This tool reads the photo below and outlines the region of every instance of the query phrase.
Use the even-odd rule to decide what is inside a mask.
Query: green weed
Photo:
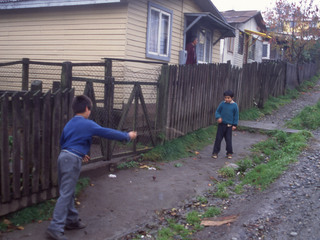
[[[236,176],[236,172],[235,169],[234,169],[230,167],[224,167],[222,168],[218,171],[221,176],[223,177],[232,178]]]
[[[128,162],[123,162],[117,165],[117,169],[124,169],[135,168],[139,166],[139,163],[136,161],[130,161]]]
[[[154,148],[141,156],[142,161],[171,161],[186,157],[193,156],[195,155],[194,151],[201,149],[209,144],[212,144],[215,136],[216,130],[216,126],[210,126],[210,127],[198,130],[192,133],[186,134],[186,135],[170,141],[166,141],[163,145],[159,145]]]
[[[206,197],[202,196],[199,196],[195,199],[198,199],[196,200],[202,204],[204,204],[208,203],[208,201]]]
[[[227,187],[232,186],[234,184],[233,181],[229,180],[227,181],[225,181],[217,184],[216,187],[217,190],[216,191],[213,195],[219,198],[223,198],[221,199],[228,198],[229,196],[229,195]]]
[[[204,218],[208,218],[217,216],[221,214],[221,210],[219,208],[215,207],[209,207],[206,211],[202,216]]]
[[[286,124],[286,126],[292,128],[302,130],[300,129],[305,129],[314,130],[320,127],[320,100],[316,105],[312,106],[305,107],[299,114]]]
[[[237,162],[238,167],[239,165],[238,171],[242,173],[244,172],[248,169],[250,169],[253,165],[253,160],[248,158],[244,158]]]

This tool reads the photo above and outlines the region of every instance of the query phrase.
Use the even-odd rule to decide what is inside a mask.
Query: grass
[[[203,148],[209,144],[212,144],[215,136],[216,130],[216,126],[209,126],[211,127],[201,129],[191,133],[187,134],[186,135],[173,140],[165,142],[163,145],[159,145],[154,148],[150,151],[146,153],[141,155],[142,161],[171,161],[186,157],[192,156],[196,155],[195,151]]]
[[[237,188],[237,192],[242,192],[242,186],[247,184],[255,186],[259,189],[264,190],[287,169],[288,165],[296,161],[301,151],[307,147],[307,142],[311,135],[309,132],[305,131],[298,133],[291,134],[280,131],[269,132],[270,138],[257,144],[255,144],[252,150],[253,152],[252,159],[247,158],[239,161],[239,165],[243,167],[238,170],[242,173],[240,186]]]
[[[312,106],[305,107],[298,115],[285,125],[287,126],[287,127],[301,130],[304,129],[314,130],[320,127],[320,100],[316,105]]]
[[[23,209],[8,215],[4,216],[0,218],[0,232],[17,229],[22,227],[23,225],[34,222],[39,222],[51,219],[54,208],[55,207],[56,199],[51,199],[39,204],[29,207]],[[82,178],[78,180],[75,193],[77,197],[84,188],[88,186],[90,182],[90,178]]]
[[[193,239],[192,234],[199,231],[205,227],[201,225],[201,222],[203,218],[207,218],[214,217],[221,214],[221,210],[217,207],[209,207],[205,212],[201,214],[200,212],[194,210],[187,213],[186,217],[185,218],[185,223],[178,223],[176,219],[165,219],[168,223],[168,227],[165,227],[159,230],[157,234],[157,240],[175,240],[173,239],[189,240]]]
[[[285,95],[280,96],[275,98],[275,97],[270,96],[266,102],[265,103],[263,108],[261,109],[254,107],[244,111],[240,112],[239,116],[241,120],[255,120],[265,115],[272,114],[273,111],[278,109],[282,106],[289,103],[294,99],[296,99],[302,94],[307,91],[308,91],[313,88],[319,79],[319,74],[306,81],[304,81],[297,89],[287,90],[286,91]]]

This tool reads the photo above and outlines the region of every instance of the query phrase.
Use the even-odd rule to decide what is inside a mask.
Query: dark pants
[[[217,125],[219,126],[218,127],[216,137],[213,150],[213,154],[217,154],[220,152],[222,139],[225,138],[226,144],[226,152],[227,154],[231,154],[233,153],[232,144],[232,126],[228,127],[227,124],[221,123]]]

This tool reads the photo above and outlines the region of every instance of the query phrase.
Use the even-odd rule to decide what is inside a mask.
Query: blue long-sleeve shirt
[[[89,152],[92,140],[92,136],[98,136],[112,140],[116,140],[121,141],[125,140],[128,141],[130,140],[129,134],[127,132],[123,132],[116,130],[102,127],[93,121],[85,118],[81,116],[74,116],[66,125],[63,130],[60,140],[61,149],[67,149],[65,150],[71,149],[81,153],[85,155]]]
[[[215,119],[222,118],[222,123],[227,124],[229,124],[233,126],[237,126],[238,125],[239,115],[238,105],[233,100],[231,103],[227,103],[224,101],[220,103],[215,113]]]

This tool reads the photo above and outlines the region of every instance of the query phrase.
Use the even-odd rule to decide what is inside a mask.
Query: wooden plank
[[[51,182],[52,186],[57,186],[58,184],[58,180],[57,171],[58,173],[57,164],[57,160],[60,150],[60,146],[59,142],[61,133],[60,131],[61,127],[61,121],[60,123],[61,117],[61,92],[60,90],[53,94],[52,95],[52,138],[51,143],[52,141],[51,152]]]
[[[9,202],[11,198],[10,193],[10,186],[9,165],[9,143],[8,122],[8,96],[9,95],[5,94],[0,98],[1,114],[1,119],[0,123],[1,129],[0,133],[1,135],[0,142],[1,140],[1,157],[0,161],[1,167],[1,173],[0,177],[1,183],[1,201],[2,203]]]
[[[75,94],[75,88],[73,88],[69,90],[68,99],[68,119],[71,119],[74,115],[72,108],[72,104]]]
[[[24,115],[23,122],[24,129],[23,132],[23,184],[23,194],[24,196],[28,196],[30,192],[30,186],[29,181],[32,167],[30,167],[32,157],[31,156],[30,146],[31,133],[30,135],[31,127],[31,115],[32,109],[31,111],[32,106],[31,101],[31,94],[32,93],[28,92],[23,96],[23,117]]]
[[[12,132],[13,141],[12,150],[12,183],[13,197],[16,199],[20,198],[21,194],[20,192],[20,188],[21,184],[20,183],[21,163],[22,159],[21,158],[21,127],[22,127],[20,123],[21,117],[19,113],[20,113],[21,109],[20,100],[18,95],[14,94],[12,97],[12,125],[13,123]]]
[[[149,116],[145,102],[142,91],[140,84],[138,87],[139,91],[139,97],[141,104],[144,116],[145,116],[146,121],[148,129],[152,144],[153,146],[157,145],[155,143],[154,137],[152,131],[151,124]]]
[[[32,100],[33,105],[32,110],[33,110],[32,115],[32,128],[31,132],[32,132],[31,140],[32,162],[32,192],[35,193],[39,191],[40,169],[40,127],[41,123],[40,118],[40,92],[37,92],[37,93],[33,95]]]
[[[42,134],[41,143],[41,172],[40,176],[41,188],[43,190],[49,189],[50,183],[50,172],[51,168],[50,163],[51,163],[50,159],[51,145],[51,133],[52,135],[51,126],[52,126],[51,121],[52,121],[51,116],[51,92],[49,91],[43,96],[42,103],[43,108],[42,115],[42,119],[41,130]]]

